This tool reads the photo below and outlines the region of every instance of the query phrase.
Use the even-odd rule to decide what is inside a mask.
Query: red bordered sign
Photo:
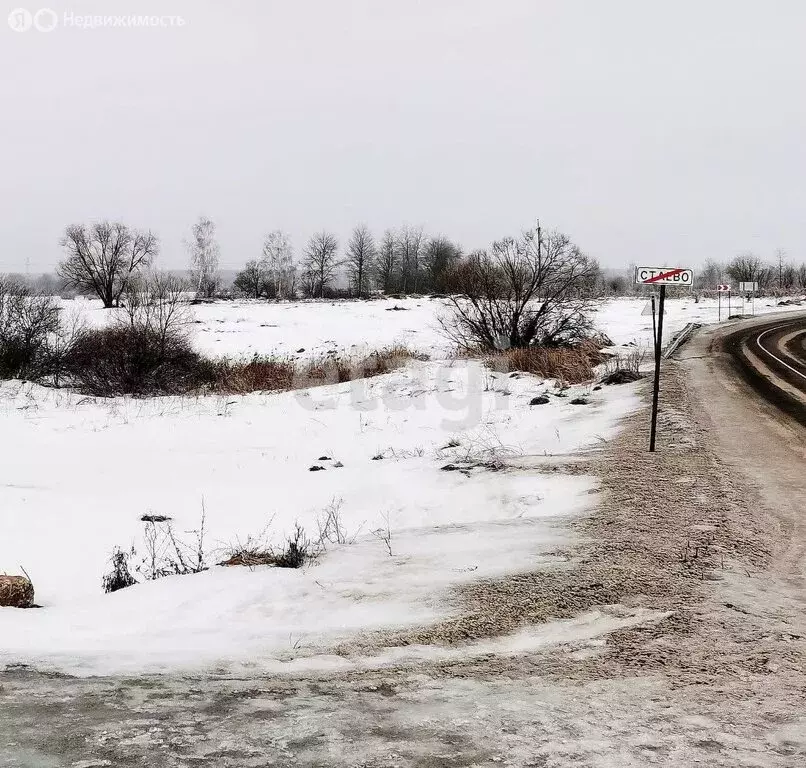
[[[635,284],[663,285],[690,286],[693,284],[693,275],[692,270],[684,268],[656,267],[636,267],[635,272]]]

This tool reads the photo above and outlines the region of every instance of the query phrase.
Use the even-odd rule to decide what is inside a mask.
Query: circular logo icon
[[[11,11],[8,17],[8,23],[11,29],[18,32],[23,32],[29,30],[33,23],[33,19],[32,14],[27,10],[22,8],[18,8]]]
[[[55,11],[51,9],[43,8],[36,12],[33,18],[33,24],[38,31],[43,32],[49,32],[56,28],[58,21],[58,17]]]

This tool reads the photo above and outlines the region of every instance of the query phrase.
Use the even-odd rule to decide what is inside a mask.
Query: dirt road
[[[587,519],[573,522],[579,541],[565,553],[569,567],[516,575],[463,588],[452,595],[462,618],[393,638],[364,638],[360,647],[339,649],[345,655],[371,652],[372,644],[420,642],[453,648],[551,619],[595,612],[614,617],[650,612],[655,617],[593,639],[562,642],[528,654],[467,653],[449,661],[413,664],[372,671],[276,678],[222,679],[214,676],[74,679],[12,669],[0,675],[0,765],[9,768],[236,766],[347,766],[380,767],[561,766],[615,768],[646,766],[796,767],[806,765],[806,484],[803,470],[806,430],[764,401],[738,376],[720,333],[701,333],[665,364],[657,454],[647,454],[647,411],[631,416],[620,436],[598,452],[567,465],[542,462],[539,472],[593,472],[601,478],[600,505]]]

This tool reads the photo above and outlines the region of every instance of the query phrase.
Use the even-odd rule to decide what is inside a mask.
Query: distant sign
[[[739,282],[739,292],[754,292],[758,290],[758,282]]]
[[[690,286],[693,284],[693,274],[690,269],[680,268],[658,267],[636,267],[635,272],[635,284]]]
[[[730,292],[732,287],[728,284],[719,284],[716,288],[718,292]]]

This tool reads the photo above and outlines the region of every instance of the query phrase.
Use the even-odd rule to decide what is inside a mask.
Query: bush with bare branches
[[[557,232],[544,233],[539,225],[535,229],[526,231],[516,238],[509,237],[493,243],[490,250],[476,252],[458,266],[452,274],[451,285],[456,294],[449,298],[450,314],[442,320],[442,327],[448,337],[465,349],[480,348],[494,350],[535,346],[553,346],[581,341],[593,331],[588,313],[592,306],[590,287],[598,267],[564,234]]]
[[[31,289],[19,282],[0,276],[0,378],[28,378],[35,379],[48,374],[52,366],[52,343],[60,328],[58,304],[53,297],[34,294]]]
[[[153,275],[129,285],[125,293],[125,303],[120,315],[108,328],[83,330],[78,335],[66,356],[65,369],[72,381],[82,390],[98,396],[172,394],[181,394],[213,383],[216,374],[214,364],[193,351],[186,330],[189,319],[189,311],[183,282],[171,275]]]
[[[129,550],[125,551],[118,548],[114,549],[110,559],[111,566],[110,571],[103,576],[102,584],[104,592],[108,594],[137,584],[137,581],[131,573],[130,562],[136,553],[133,547]]]
[[[250,568],[264,566],[296,569],[315,560],[323,550],[308,538],[303,527],[296,522],[293,534],[287,538],[282,547],[276,548],[267,541],[266,531],[255,537],[249,536],[244,542],[238,541],[226,550],[223,561],[218,565],[227,566],[242,566]]]

